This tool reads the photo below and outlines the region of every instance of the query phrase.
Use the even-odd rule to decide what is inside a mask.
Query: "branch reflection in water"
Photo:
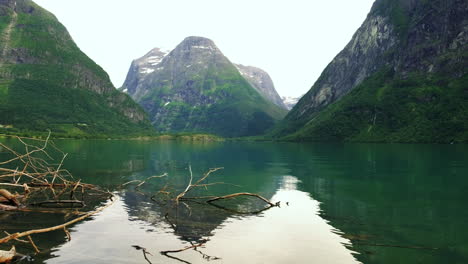
[[[163,255],[147,256],[152,263],[202,263],[222,259],[220,263],[306,263],[312,260],[318,263],[358,263],[354,258],[351,251],[344,246],[351,241],[338,236],[339,230],[335,229],[319,216],[319,202],[312,199],[308,193],[297,190],[298,179],[291,176],[282,176],[276,191],[270,200],[274,202],[283,201],[282,207],[276,207],[255,215],[244,215],[236,214],[210,206],[199,206],[195,203],[190,205],[191,210],[179,208],[176,219],[167,220],[166,214],[159,205],[147,200],[147,197],[135,192],[123,192],[114,206],[93,220],[81,224],[72,229],[74,240],[59,247],[54,253],[58,257],[48,261],[48,263],[62,263],[70,261],[77,261],[97,263],[106,263],[110,261],[122,263],[142,263],[141,252],[132,249],[129,245],[140,245],[152,253],[169,249],[188,249],[177,253],[176,257],[170,259]],[[252,205],[246,200],[240,207],[247,208]]]

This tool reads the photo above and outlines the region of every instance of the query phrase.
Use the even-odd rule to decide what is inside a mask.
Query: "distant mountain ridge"
[[[211,133],[231,137],[258,135],[264,133],[273,126],[285,115],[286,111],[268,100],[247,81],[242,76],[238,70],[222,53],[212,40],[201,37],[187,37],[174,50],[163,56],[158,50],[154,50],[161,61],[153,64],[149,63],[149,59],[157,57],[150,53],[132,63],[126,80],[120,90],[125,91],[148,112],[151,120],[157,130],[163,132],[196,132]]]
[[[301,97],[283,96],[281,99],[283,103],[289,111],[290,110],[297,104],[298,100],[299,101]]]
[[[241,64],[234,64],[244,78],[262,95],[268,100],[272,102],[278,106],[282,108],[287,109],[277,91],[276,90],[272,80],[268,73],[261,69],[256,67],[250,66],[245,66]]]
[[[0,0],[0,50],[2,55],[0,59],[0,124],[11,128],[6,132],[37,131],[44,131],[50,128],[55,134],[71,136],[110,135],[126,135],[138,133],[150,133],[152,129],[144,112],[128,95],[118,92],[111,83],[106,72],[83,53],[75,44],[64,26],[50,13],[29,0]]]
[[[461,0],[376,0],[367,18],[348,44],[326,68],[320,77],[307,94],[300,100],[273,134],[276,137],[291,140],[334,141],[420,142],[468,142],[468,83],[467,79],[468,63],[468,2]]]

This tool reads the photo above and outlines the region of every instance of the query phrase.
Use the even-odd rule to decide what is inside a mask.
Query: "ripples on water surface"
[[[169,178],[153,180],[144,186],[145,193],[157,190],[168,184],[182,191],[188,182],[188,164],[192,166],[196,178],[200,177],[208,168],[225,167],[210,177],[211,182],[224,182],[233,184],[210,187],[208,191],[217,194],[227,194],[241,191],[257,193],[274,201],[282,201],[282,207],[268,210],[256,215],[241,215],[211,207],[190,204],[190,209],[180,209],[169,222],[165,217],[165,209],[131,188],[117,192],[118,198],[115,204],[104,212],[71,228],[73,241],[65,242],[61,232],[36,237],[36,243],[45,248],[53,247],[52,251],[35,259],[39,262],[52,263],[146,263],[141,252],[134,249],[130,245],[141,245],[154,255],[149,257],[153,263],[206,263],[208,258],[215,263],[468,263],[468,191],[468,146],[409,145],[249,143],[230,142],[224,143],[196,143],[117,141],[81,141],[63,140],[56,143],[70,155],[66,165],[77,178],[115,190],[118,185],[134,179],[142,179],[167,172]],[[171,259],[159,254],[162,250],[179,249],[209,239],[204,247],[172,255],[181,260]],[[17,229],[21,214],[3,214],[0,229],[14,225]],[[53,224],[63,220],[63,216],[48,217],[38,216],[37,221]],[[237,205],[240,209],[251,208],[251,202],[240,199]]]

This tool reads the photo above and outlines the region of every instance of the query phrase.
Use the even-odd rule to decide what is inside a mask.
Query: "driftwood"
[[[84,193],[106,195],[106,199],[114,194],[101,190],[93,185],[83,183],[79,180],[75,180],[71,174],[62,166],[67,154],[58,149],[50,139],[50,132],[45,140],[15,137],[23,146],[25,150],[22,154],[0,142],[0,147],[9,152],[12,157],[5,161],[0,162],[0,198],[0,210],[9,211],[44,213],[63,213],[67,215],[79,215],[74,219],[62,224],[46,228],[22,231],[12,234],[5,232],[6,236],[0,239],[0,244],[12,242],[29,243],[36,253],[41,252],[33,240],[32,235],[62,230],[70,241],[71,237],[67,227],[94,215],[109,207],[113,202],[89,212],[62,210],[66,208],[82,208],[86,205],[83,199]],[[10,251],[0,251],[0,263],[10,262],[17,254],[14,245]],[[81,191],[82,199],[78,199],[74,196],[77,190]],[[43,210],[44,207],[57,207],[59,210]],[[25,192],[22,194],[12,193],[11,189]],[[61,158],[53,159],[58,154]],[[58,160],[57,165],[52,162]],[[54,153],[49,152],[50,147]]]
[[[207,203],[212,203],[212,202],[224,199],[229,199],[241,196],[250,196],[255,197],[263,201],[272,207],[275,206],[279,206],[279,202],[275,204],[270,201],[267,199],[257,194],[247,193],[234,193],[236,194],[232,194],[214,198],[207,201]]]
[[[11,246],[13,247],[8,251],[1,251],[0,249],[0,263],[7,263],[11,262],[16,255],[16,251],[15,246]]]
[[[135,189],[137,189],[147,182],[148,180],[156,178],[160,178],[167,177],[168,175],[166,172],[165,174],[158,176],[153,176],[149,177],[142,181],[143,180],[133,180],[125,183],[119,186],[122,187],[123,187],[132,183],[138,183],[140,184],[136,185]]]
[[[18,207],[9,205],[1,204],[0,205],[0,211],[19,211],[21,210],[18,210]]]
[[[211,206],[236,214],[258,214],[273,207],[280,207],[280,202],[274,203],[262,196],[257,194],[244,192],[237,193],[221,196],[215,196],[211,195],[203,196],[194,196],[190,197],[186,195],[197,188],[201,188],[207,190],[210,186],[222,184],[227,184],[223,182],[205,183],[209,176],[215,172],[224,168],[209,169],[200,179],[196,180],[195,181],[191,166],[189,164],[188,168],[189,174],[189,178],[187,186],[182,191],[176,195],[172,195],[172,191],[168,191],[168,186],[166,185],[154,194],[150,195],[140,192],[141,194],[146,195],[153,201],[162,206],[175,207],[176,216],[174,217],[177,222],[177,213],[179,206],[184,206],[189,212],[190,216],[192,213],[192,208],[187,204],[192,202],[202,205]],[[246,197],[244,196],[256,198],[265,203],[267,206],[256,211],[248,212],[241,212],[223,207],[217,204],[216,202],[221,200],[232,199],[238,197]],[[214,256],[210,256],[200,251],[199,248],[203,247],[209,240],[204,241],[204,242],[196,244],[191,243],[191,245],[181,249],[160,251],[160,254],[183,263],[191,263],[173,255],[175,254],[192,249],[200,254],[206,261],[217,260],[221,258]],[[138,183],[136,189],[150,179],[157,177],[159,178],[167,176],[167,174],[160,176],[153,176],[143,180],[133,180],[123,184],[122,187],[134,183]],[[170,208],[166,208],[166,212],[164,217],[171,227],[176,231],[178,226],[172,222],[169,217]],[[136,248],[143,251],[145,259],[149,262],[144,248],[133,246]],[[163,194],[162,201],[160,196],[157,195]]]
[[[8,199],[4,197],[0,197],[0,203],[4,203],[5,204],[11,202],[10,199]],[[20,200],[24,198],[26,196],[20,195],[14,195],[15,198]]]
[[[190,242],[192,246],[188,246],[181,249],[173,250],[160,251],[160,254],[165,256],[169,258],[177,260],[183,263],[187,263],[190,264],[190,262],[184,260],[171,255],[169,254],[174,254],[184,252],[184,251],[192,249],[197,252],[202,256],[202,258],[208,261],[216,260],[220,260],[221,258],[215,256],[211,256],[204,253],[199,250],[199,248],[204,246],[208,241],[209,240],[206,240],[200,243],[196,244]]]
[[[174,259],[183,263],[191,264],[191,263],[182,259],[169,255],[172,253],[179,253],[190,249],[194,249],[195,250],[199,247],[203,246],[206,242],[202,242],[204,243],[194,244],[193,244],[184,248],[176,250],[174,250],[160,251],[160,254],[172,259]]]
[[[0,196],[1,196],[7,201],[5,202],[9,202],[13,205],[17,207],[21,206],[17,199],[15,195],[13,195],[8,191],[4,189],[0,189]]]
[[[192,184],[193,179],[193,175],[192,170],[190,165],[189,164],[190,179],[189,183],[187,186],[185,190],[175,197],[175,202],[178,203],[180,199],[184,197],[186,194],[192,190],[197,187],[204,187],[206,188],[208,186],[218,184],[223,184],[222,182],[218,183],[202,184],[202,182],[206,180],[210,175],[210,174],[219,170],[224,169],[222,168],[217,168],[211,169],[206,173],[205,173],[203,177],[198,180],[195,184]]]
[[[63,224],[47,228],[41,229],[30,230],[28,231],[12,234],[1,239],[0,240],[0,244],[8,242],[11,240],[35,234],[45,233],[58,230],[66,230],[66,227],[73,224],[81,221],[89,217],[99,213],[113,204],[114,200],[112,202],[103,207],[100,208],[92,212],[86,214],[82,216],[70,221]]]
[[[172,253],[179,253],[187,250],[196,248],[204,246],[206,242],[204,242],[202,243],[196,244],[182,248],[183,249],[173,250],[161,251],[159,252],[163,255],[166,255]]]
[[[149,252],[148,252],[146,248],[136,245],[132,245],[132,247],[133,247],[137,250],[141,250],[143,253],[143,255],[146,261],[150,264],[152,264],[152,262],[148,259],[147,255],[151,255],[151,256],[153,255]]]
[[[67,155],[57,148],[52,141],[48,141],[51,134],[44,140],[16,138],[23,144],[25,151],[21,153],[0,143],[0,147],[9,152],[13,157],[0,163],[0,201],[0,210],[46,213],[59,213],[76,214],[76,218],[62,224],[46,228],[30,230],[9,234],[0,239],[0,244],[17,242],[30,244],[36,253],[40,252],[39,247],[33,242],[33,235],[55,231],[63,231],[69,241],[71,236],[67,228],[72,225],[96,214],[101,212],[113,204],[113,194],[107,191],[102,191],[97,187],[74,179],[70,172],[63,168],[63,163]],[[169,213],[169,208],[176,206],[176,215],[179,206],[184,206],[192,213],[189,203],[192,202],[227,210],[216,203],[218,201],[244,196],[253,197],[263,201],[267,206],[259,211],[253,212],[244,212],[230,211],[234,213],[258,213],[279,205],[257,194],[242,192],[220,196],[210,196],[188,197],[187,194],[198,188],[207,190],[211,186],[221,184],[227,184],[222,182],[205,183],[209,176],[222,168],[209,169],[199,180],[194,179],[191,166],[189,166],[190,178],[187,186],[180,192],[175,193],[166,185],[160,190],[148,195],[154,201],[166,206]],[[90,212],[68,211],[62,209],[69,207],[85,207],[85,202],[83,196],[86,192],[89,195],[104,195],[112,201]],[[205,260],[216,260],[220,258],[206,255],[199,250],[208,240],[202,243],[196,244],[178,250],[160,251],[162,255],[187,263],[189,263],[171,255],[191,249],[197,251]],[[121,187],[136,183],[135,189],[140,193],[139,188],[152,179],[167,177],[167,173],[159,176],[152,176],[142,180],[135,180],[125,183]],[[148,257],[149,253],[144,247],[134,246],[138,250],[142,250],[145,260],[151,263]],[[0,251],[7,260],[1,262],[10,261],[11,251]],[[54,159],[52,154],[47,151],[49,147],[53,149],[54,153],[62,156],[58,159]],[[57,207],[62,210],[44,210],[40,208],[52,206]],[[77,199],[75,194],[81,191],[81,199]],[[169,221],[168,212],[164,217]],[[53,160],[59,160],[57,164],[53,164]],[[15,248],[13,246],[14,255],[17,255]],[[170,223],[175,230],[176,225]]]
[[[55,205],[63,208],[68,207],[73,207],[76,205],[81,206],[79,207],[84,207],[85,205],[84,201],[78,200],[47,200],[42,202],[32,203],[29,205],[34,206],[39,206],[41,207],[51,205]]]

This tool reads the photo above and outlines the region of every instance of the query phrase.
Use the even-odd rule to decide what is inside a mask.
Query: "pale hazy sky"
[[[155,46],[171,50],[187,36],[202,36],[212,39],[222,51],[232,62],[259,67],[267,71],[272,78],[278,91],[281,96],[298,96],[307,92],[327,65],[350,40],[353,34],[363,22],[371,7],[374,0],[240,0],[66,0],[34,0],[38,4],[54,13],[66,27],[81,49],[108,72],[115,86],[120,87],[124,80],[132,60],[142,56]]]

